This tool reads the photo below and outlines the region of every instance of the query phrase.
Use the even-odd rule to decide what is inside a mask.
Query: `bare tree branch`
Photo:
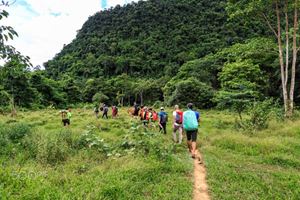
[[[270,21],[265,14],[266,13],[262,13],[260,14],[264,17],[263,18],[266,22],[269,27],[274,34],[275,34],[276,38],[278,38],[278,35],[274,28],[271,24]]]

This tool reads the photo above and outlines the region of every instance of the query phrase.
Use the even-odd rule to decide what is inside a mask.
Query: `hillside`
[[[158,78],[166,75],[171,76],[175,76],[180,66],[188,61],[203,57],[211,53],[238,42],[242,42],[247,38],[265,35],[263,29],[259,24],[246,24],[242,21],[228,21],[225,9],[225,0],[213,0],[209,1],[203,0],[168,0],[164,1],[158,0],[150,0],[129,4],[123,7],[118,6],[114,8],[96,13],[87,20],[73,41],[64,47],[62,51],[57,54],[53,60],[48,61],[45,65],[47,73],[53,78],[58,78],[63,72],[79,78],[88,78],[109,77],[119,75],[123,73],[138,77],[150,77],[154,76]]]

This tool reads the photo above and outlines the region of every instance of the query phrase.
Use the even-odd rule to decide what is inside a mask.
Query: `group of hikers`
[[[196,155],[196,143],[198,131],[198,126],[200,119],[200,113],[193,110],[193,104],[188,102],[187,106],[187,110],[183,112],[178,105],[174,105],[174,110],[172,114],[173,119],[172,124],[173,134],[173,138],[174,142],[181,144],[183,139],[183,132],[187,133],[186,134],[188,147],[193,159]],[[148,128],[156,127],[156,122],[158,122],[159,129],[160,133],[162,130],[164,134],[167,134],[167,129],[166,129],[168,121],[168,115],[163,106],[160,108],[160,112],[157,113],[154,109],[144,106],[140,106],[137,104],[135,102],[132,108],[127,111],[135,118],[139,118],[144,126]],[[94,106],[94,112],[96,117],[98,120],[100,111],[103,111],[102,118],[108,119],[108,115],[109,109],[108,105],[102,103],[102,106]],[[72,115],[70,107],[68,109],[60,111],[62,118],[62,122],[64,126],[69,126]],[[118,107],[114,105],[112,107],[112,118],[116,118],[118,115]],[[177,133],[178,135],[178,141],[177,138]]]
[[[196,155],[196,143],[198,131],[198,125],[200,121],[200,113],[193,110],[193,103],[188,103],[187,106],[187,111],[184,112],[180,110],[179,106],[177,105],[174,106],[174,110],[172,114],[173,119],[172,124],[173,134],[173,138],[174,142],[181,144],[183,137],[183,132],[187,133],[186,134],[188,148],[194,159]],[[164,134],[168,134],[166,130],[168,119],[168,115],[165,111],[164,107],[160,107],[160,112],[157,112],[151,108],[144,106],[139,107],[135,102],[132,110],[128,112],[138,119],[139,116],[143,124],[147,127],[155,126],[155,122],[158,121],[160,132],[163,131]],[[177,132],[178,134],[178,141],[177,138]]]
[[[94,111],[95,115],[98,120],[99,116],[99,112],[101,111],[103,112],[102,117],[103,118],[104,118],[108,119],[108,115],[109,109],[108,105],[104,104],[102,106],[96,105],[95,104]],[[112,108],[112,118],[116,118],[118,115],[118,107],[115,105],[113,105]]]

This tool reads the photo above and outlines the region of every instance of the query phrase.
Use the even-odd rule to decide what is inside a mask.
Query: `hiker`
[[[112,118],[116,118],[118,115],[118,107],[114,105],[113,107],[112,105]]]
[[[183,113],[183,128],[186,133],[187,137],[187,143],[189,150],[192,155],[192,159],[196,157],[196,144],[198,129],[198,122],[196,114],[192,109],[193,109],[193,105],[192,103],[188,103],[187,106],[188,110]]]
[[[71,109],[69,108],[65,109],[67,110],[62,110],[60,111],[62,119],[63,126],[65,127],[70,125],[70,121],[72,116]]]
[[[95,115],[98,120],[99,117],[99,106],[97,105],[95,105],[94,110]]]
[[[146,107],[142,105],[140,110],[139,113],[140,120],[143,121],[143,117],[144,113]]]
[[[146,118],[149,122],[148,127],[151,128],[155,128],[153,129],[157,128],[156,123],[158,120],[158,114],[153,108],[149,108],[148,111],[147,116],[146,114]]]
[[[160,133],[162,129],[165,135],[166,133],[166,126],[168,119],[167,113],[164,111],[164,107],[161,107],[160,110],[159,114],[158,112],[159,120],[159,125],[160,131],[159,129]]]
[[[102,118],[106,117],[104,118],[108,119],[108,112],[109,110],[107,105],[105,104],[103,104],[103,113]]]
[[[135,101],[133,107],[134,109],[133,116],[137,117],[139,114],[139,110],[140,110],[139,106]]]
[[[182,136],[183,138],[182,134],[183,130],[182,124],[183,118],[183,112],[180,110],[178,105],[176,105],[174,106],[173,117],[173,138],[174,142],[178,142],[180,144],[182,143]],[[178,131],[178,141],[177,140],[177,136],[176,132]]]
[[[147,107],[143,107],[143,108],[140,113],[140,118],[142,122],[145,127],[148,127],[149,119],[149,112]]]

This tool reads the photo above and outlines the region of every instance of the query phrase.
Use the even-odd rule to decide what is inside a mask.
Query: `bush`
[[[259,130],[264,129],[268,127],[268,120],[270,117],[270,115],[271,109],[273,105],[273,101],[271,100],[266,100],[262,102],[255,102],[249,109],[250,119],[246,121],[249,127],[254,129],[255,130]]]
[[[68,147],[66,143],[59,141],[56,138],[52,139],[48,138],[40,142],[38,148],[37,160],[44,164],[49,164],[54,165],[62,162],[67,160],[68,154]]]
[[[80,149],[85,148],[92,148],[97,150],[100,152],[108,154],[110,151],[110,147],[104,142],[105,141],[95,134],[96,127],[92,126],[93,127],[89,127],[89,130],[85,131],[78,139],[76,142],[76,148]]]
[[[173,105],[177,104],[186,106],[185,105],[190,102],[194,103],[195,106],[201,108],[209,108],[213,106],[212,99],[214,95],[214,91],[212,87],[204,83],[198,81],[197,79],[193,78],[189,78],[189,79],[178,82],[175,87],[176,87],[175,91],[173,91],[172,95],[169,97],[167,97],[169,105]]]
[[[20,123],[15,123],[17,124],[13,124],[8,127],[7,132],[8,138],[14,143],[18,143],[23,138],[27,135],[31,134],[31,129],[29,125],[28,124]]]
[[[103,92],[99,92],[97,93],[92,97],[92,101],[96,103],[100,103],[100,102],[104,103],[109,100],[109,97],[102,93]]]
[[[250,105],[247,109],[247,112],[249,116],[250,117],[242,121],[237,121],[238,127],[239,127],[252,132],[255,131],[264,129],[268,127],[268,120],[270,119],[272,108],[274,104],[272,99],[271,99],[260,102],[255,102]]]
[[[150,131],[146,129],[144,129],[143,125],[138,126],[137,124],[133,123],[128,135],[124,136],[123,140],[119,145],[119,149],[122,150],[120,154],[128,153],[132,153],[133,152],[142,154],[144,156],[154,156],[159,159],[169,159],[174,149],[174,143],[170,146],[168,146],[162,145],[161,141],[163,136],[159,133]]]
[[[0,124],[0,148],[1,150],[5,150],[6,147],[10,142],[7,136],[6,131],[7,131],[5,126],[2,124]]]

